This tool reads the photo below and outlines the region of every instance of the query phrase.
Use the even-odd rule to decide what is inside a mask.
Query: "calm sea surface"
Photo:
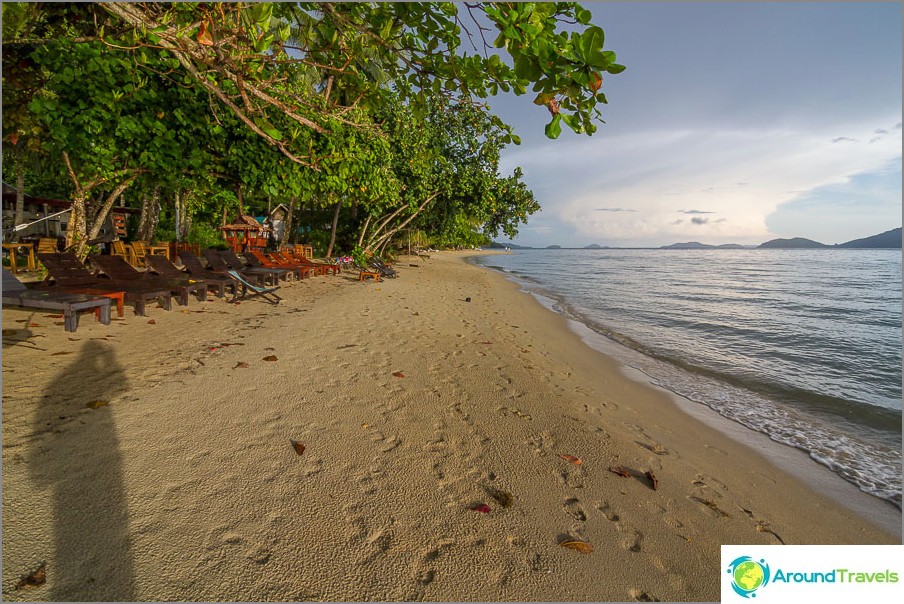
[[[504,271],[531,290],[556,300],[555,309],[619,344],[619,360],[648,374],[654,382],[777,441],[803,450],[864,491],[902,505],[902,250],[756,250],[514,250],[511,254],[477,257],[477,263]]]

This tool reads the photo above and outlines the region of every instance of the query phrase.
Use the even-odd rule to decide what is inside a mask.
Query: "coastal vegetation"
[[[435,245],[479,245],[502,233],[511,238],[540,206],[517,168],[510,174],[499,173],[500,150],[521,141],[508,125],[490,112],[484,100],[500,91],[533,96],[533,103],[548,110],[547,137],[558,138],[563,124],[579,134],[593,135],[602,117],[598,107],[607,101],[602,89],[604,75],[622,72],[614,53],[604,49],[604,30],[590,23],[591,13],[578,3],[3,3],[3,178],[19,189],[16,217],[20,217],[23,192],[72,200],[66,245],[83,258],[115,205],[135,208],[129,231],[142,240],[173,238],[213,245],[221,238],[216,228],[235,215],[261,215],[278,202],[288,206],[289,241],[313,243],[320,254],[382,251],[402,234]]]

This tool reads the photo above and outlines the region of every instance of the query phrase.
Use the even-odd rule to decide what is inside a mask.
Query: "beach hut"
[[[253,216],[241,215],[231,222],[217,228],[223,232],[227,242],[233,251],[242,252],[252,249],[263,250],[267,244],[271,229],[257,221]]]

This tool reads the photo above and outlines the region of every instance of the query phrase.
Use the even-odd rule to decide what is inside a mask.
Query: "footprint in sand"
[[[611,522],[620,522],[620,516],[612,510],[608,502],[599,502],[595,505],[596,509],[603,513],[607,520]]]
[[[640,531],[634,530],[632,535],[625,540],[622,544],[623,547],[629,551],[636,553],[639,553],[642,549],[642,543],[644,536]]]
[[[563,506],[564,511],[578,522],[583,522],[587,520],[587,515],[578,498],[569,498],[564,501]]]

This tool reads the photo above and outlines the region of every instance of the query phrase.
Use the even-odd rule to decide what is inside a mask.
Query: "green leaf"
[[[592,15],[590,11],[582,7],[578,6],[575,13],[575,18],[579,24],[586,24],[591,21]]]
[[[606,70],[609,73],[613,74],[617,74],[622,72],[627,68],[623,65],[613,63],[608,66]]]
[[[546,125],[545,130],[545,134],[548,138],[553,139],[557,139],[561,132],[561,114],[556,114],[550,123]]]

